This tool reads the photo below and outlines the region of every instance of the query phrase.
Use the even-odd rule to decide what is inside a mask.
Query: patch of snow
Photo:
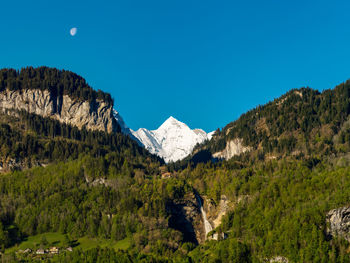
[[[131,133],[129,128],[126,125],[122,117],[119,113],[119,112],[114,109],[113,110],[113,115],[116,120],[117,121],[121,128],[122,133],[127,134]]]
[[[216,131],[211,131],[213,132],[209,132],[207,135],[209,141],[211,138],[212,138]]]

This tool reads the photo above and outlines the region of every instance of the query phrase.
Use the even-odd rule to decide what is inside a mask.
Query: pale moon
[[[75,27],[74,27],[70,29],[70,32],[71,36],[75,36],[77,32],[77,28]]]

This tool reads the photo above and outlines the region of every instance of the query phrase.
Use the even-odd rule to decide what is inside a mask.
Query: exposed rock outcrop
[[[226,143],[226,146],[224,150],[219,152],[214,153],[213,156],[214,158],[225,159],[227,160],[233,157],[234,156],[239,155],[243,153],[251,150],[251,147],[247,146],[243,146],[243,140],[240,138],[236,138]]]
[[[0,158],[0,173],[4,173],[15,170],[19,170],[26,169],[30,168],[34,166],[45,166],[46,164],[41,163],[37,161],[35,162],[27,162],[18,158]]]
[[[90,101],[82,101],[70,98],[68,95],[58,96],[53,95],[49,90],[29,89],[24,90],[18,90],[14,91],[6,90],[0,93],[0,109],[5,109],[24,110],[39,115],[52,118],[64,123],[76,126],[80,129],[85,126],[88,130],[96,130],[108,132],[110,133],[118,131],[120,128],[117,122],[113,116],[113,106],[103,101],[96,100]]]
[[[201,243],[205,241],[204,227],[203,223],[201,219],[201,215],[195,195],[193,193],[189,193],[182,199],[176,199],[171,202],[167,203],[167,210],[170,215],[169,222],[169,227],[176,229],[183,233],[186,242]]]
[[[91,186],[95,187],[93,186],[105,185],[103,186],[108,187],[109,185],[109,181],[107,179],[103,178],[97,178],[93,180],[94,179],[90,180],[89,179],[85,174],[85,179],[86,183],[90,186]]]
[[[347,207],[343,207],[331,210],[327,213],[326,218],[327,223],[329,223],[329,228],[327,229],[327,233],[330,238],[334,236],[340,236],[344,238],[348,241],[350,242],[350,206],[345,206]]]
[[[289,261],[286,257],[280,256],[276,256],[272,258],[267,260],[266,262],[275,263],[288,263]]]
[[[226,214],[231,205],[225,196],[222,196],[220,203],[216,207],[211,200],[204,196],[202,197],[193,193],[189,193],[182,199],[176,199],[167,204],[167,210],[170,215],[169,222],[169,226],[183,233],[185,241],[196,243],[203,243],[207,239],[219,240],[218,232],[213,234],[207,238],[206,235],[209,227],[211,231],[221,224],[222,217]],[[221,237],[225,238],[227,234],[221,233]],[[206,226],[208,223],[210,227]]]
[[[213,223],[213,227],[215,228],[219,226],[221,224],[223,216],[226,215],[226,214],[230,207],[230,203],[226,196],[224,195],[222,195],[218,206],[216,209],[216,213],[214,214],[212,214],[210,215],[214,217],[212,219]]]
[[[229,201],[225,195],[222,195],[218,204],[215,204],[213,200],[209,199],[205,196],[203,197],[204,201],[204,209],[205,209],[208,220],[214,230],[221,224],[222,220],[222,219],[230,209],[233,209],[234,205],[233,203]],[[213,235],[208,238],[216,240],[226,238],[226,234],[225,233],[221,233],[219,239],[219,237],[218,233],[214,233]]]

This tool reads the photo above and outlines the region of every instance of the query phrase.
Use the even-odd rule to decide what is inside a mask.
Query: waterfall
[[[203,220],[204,224],[205,235],[205,239],[207,239],[207,234],[213,230],[211,225],[209,221],[207,219],[206,213],[203,207],[200,197],[197,195],[196,194],[197,200],[199,205]]]

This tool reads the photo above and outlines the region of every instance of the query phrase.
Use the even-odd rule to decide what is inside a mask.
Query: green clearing
[[[82,248],[80,249],[87,250],[96,247],[107,247],[117,249],[125,250],[129,248],[131,239],[130,238],[126,238],[122,240],[118,241],[114,241],[109,239],[103,239],[95,238],[83,237],[78,239],[79,246],[78,244],[77,248]]]
[[[39,248],[43,237],[44,235],[48,243],[47,247],[53,246],[62,247],[65,239],[64,234],[57,233],[53,232],[45,233],[29,237],[21,243],[7,249],[6,248],[5,254],[9,254],[15,252],[19,250],[24,250],[28,248],[34,250]],[[125,250],[129,248],[132,239],[128,237],[124,239],[119,241],[114,241],[109,239],[91,238],[87,237],[84,237],[77,239],[76,246],[75,245],[74,250],[79,248],[85,251],[86,250],[97,247],[107,247],[117,249]]]

